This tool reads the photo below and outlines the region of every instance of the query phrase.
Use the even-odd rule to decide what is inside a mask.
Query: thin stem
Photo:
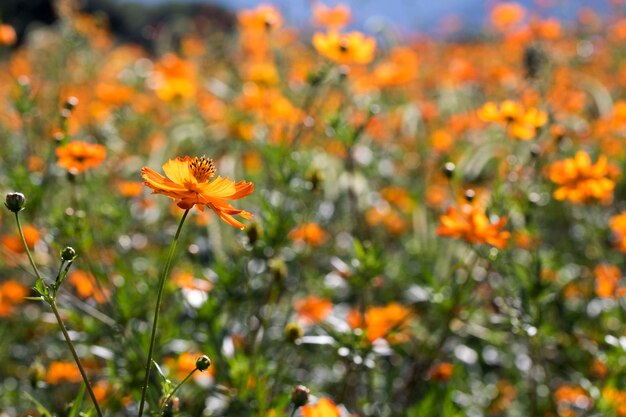
[[[165,282],[175,251],[182,226],[189,212],[188,208],[184,213],[181,219],[169,251],[165,266],[160,277],[157,299],[154,315],[149,348],[147,360],[146,364],[146,368],[138,416],[141,417],[143,414],[149,379],[156,336],[156,332],[158,321],[160,308]]]
[[[49,304],[55,316],[74,359],[77,366],[85,383],[88,392],[95,407],[97,413],[99,417],[103,417],[103,414],[100,408],[96,397],[90,382],[86,373],[81,363],[77,353],[71,340],[68,332],[61,318],[57,308],[56,303],[54,299],[50,299]]]
[[[298,411],[296,410],[299,408],[294,406],[292,411],[290,415],[290,417],[293,417],[294,416],[296,411]]]
[[[25,239],[20,221],[18,212],[15,213],[16,222],[18,230],[20,236],[26,253],[30,263],[35,273],[37,278],[45,283],[33,259]]]
[[[55,299],[56,291],[55,294],[51,297],[47,295],[44,296],[45,301],[49,304],[54,314],[68,346],[70,350],[94,405],[98,416],[103,417],[103,414],[100,408],[91,384],[83,367],[66,328],[58,311]],[[46,284],[41,275],[33,259],[25,239],[18,213],[17,211],[15,214],[17,227],[26,253],[30,263],[37,277],[45,286]]]
[[[164,400],[160,408],[159,414],[160,416],[163,412],[164,407],[165,408],[167,404],[170,400],[175,394],[182,385],[187,382],[187,380],[199,369],[195,368],[174,388],[174,389]]]

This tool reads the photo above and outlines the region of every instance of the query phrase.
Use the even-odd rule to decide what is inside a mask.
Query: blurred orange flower
[[[306,405],[301,408],[302,417],[340,417],[340,413],[338,408],[332,401],[327,398],[320,398],[316,405]]]
[[[64,382],[76,383],[82,381],[82,378],[80,372],[74,363],[68,362],[55,361],[50,364],[47,371],[46,378],[46,382],[49,384],[56,384],[66,381]]]
[[[311,246],[319,246],[323,244],[327,240],[328,236],[326,232],[316,223],[306,223],[293,230],[289,233],[289,237],[293,240],[297,242],[303,242]]]
[[[142,167],[142,176],[145,181],[144,184],[153,190],[153,194],[162,194],[176,201],[178,206],[183,209],[190,209],[195,206],[203,212],[205,205],[213,210],[221,219],[232,226],[244,229],[244,225],[232,216],[236,215],[249,220],[253,215],[243,210],[236,209],[224,200],[236,200],[251,194],[255,188],[252,183],[244,181],[235,182],[227,178],[218,177],[209,182],[214,175],[216,170],[213,161],[204,156],[192,158],[186,155],[183,159],[179,157],[164,164],[162,168],[167,178],[147,167]]]
[[[374,38],[366,36],[359,32],[352,32],[345,34],[341,34],[335,31],[331,31],[327,33],[316,32],[313,37],[313,45],[320,54],[333,61],[340,64],[366,64],[372,61],[376,48],[376,42]]]
[[[76,290],[80,298],[86,298],[93,297],[98,303],[102,303],[107,299],[108,295],[107,291],[104,291],[99,288],[93,275],[85,271],[79,270],[74,270],[68,274],[68,281]]]
[[[535,108],[526,109],[519,103],[508,100],[503,102],[498,106],[496,103],[490,102],[485,103],[478,113],[480,119],[487,122],[497,122],[505,125],[509,135],[516,139],[523,140],[530,140],[536,137],[538,129],[547,123],[547,114]]]
[[[282,17],[279,11],[274,6],[266,5],[259,5],[256,9],[240,11],[237,16],[240,26],[245,29],[254,30],[267,30],[278,29],[282,24]]]
[[[558,200],[566,200],[577,204],[600,200],[604,203],[608,203],[612,200],[615,183],[611,178],[615,175],[615,169],[609,165],[606,157],[601,155],[595,164],[592,164],[589,154],[583,151],[578,151],[574,158],[569,158],[552,163],[549,168],[549,179],[560,187],[554,191],[554,198]]]
[[[351,12],[349,7],[343,4],[337,4],[334,8],[321,3],[315,3],[313,7],[313,14],[316,24],[332,29],[340,29],[349,23],[351,16]]]
[[[600,264],[594,268],[595,284],[595,291],[597,296],[603,298],[621,297],[626,295],[626,288],[619,285],[622,275],[620,270],[617,266],[608,264]]]
[[[448,381],[452,376],[454,371],[454,367],[452,363],[448,362],[442,362],[434,365],[428,372],[428,378],[432,380],[441,381]]]
[[[294,303],[294,307],[300,318],[304,321],[310,324],[318,323],[325,319],[329,315],[332,310],[332,303],[330,300],[311,295]]]
[[[84,172],[92,168],[98,167],[102,163],[106,156],[106,149],[103,145],[97,144],[91,144],[79,141],[74,141],[57,148],[55,152],[58,159],[58,165],[73,174]]]
[[[17,281],[13,280],[8,280],[0,283],[0,317],[5,317],[10,315],[14,310],[15,306],[23,302],[25,297],[29,294],[28,288]]]
[[[616,246],[618,250],[622,252],[626,252],[626,211],[619,214],[610,218],[609,223],[611,229],[617,240]]]
[[[525,8],[517,2],[503,2],[496,5],[492,10],[490,16],[491,23],[499,30],[504,30],[509,29],[524,19],[526,12]]]
[[[397,303],[390,303],[388,306],[369,307],[365,313],[364,321],[360,312],[356,310],[350,311],[347,318],[348,324],[353,328],[364,328],[368,341],[372,342],[380,338],[385,338],[391,343],[403,342],[407,336],[401,332],[393,334],[394,331],[400,331],[406,328],[412,315],[411,310]]]
[[[507,244],[510,234],[509,232],[500,230],[506,225],[507,220],[506,216],[499,219],[498,223],[491,223],[485,214],[481,209],[465,204],[460,211],[453,207],[449,208],[446,214],[440,217],[441,224],[436,231],[437,235],[447,237],[451,237],[459,239],[463,239],[471,243],[486,243],[499,248],[504,248]]]
[[[16,32],[12,26],[3,24],[0,24],[0,46],[10,46],[14,44],[17,40]]]

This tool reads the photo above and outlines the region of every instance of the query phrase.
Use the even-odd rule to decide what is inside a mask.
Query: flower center
[[[349,46],[347,40],[343,39],[339,41],[339,51],[342,53],[347,53],[348,51]]]
[[[212,159],[208,159],[204,156],[200,157],[201,158],[195,157],[189,162],[189,166],[191,170],[192,174],[198,182],[205,182],[215,174],[216,169]]]

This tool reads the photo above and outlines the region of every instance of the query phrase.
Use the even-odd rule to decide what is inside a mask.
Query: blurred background
[[[76,0],[84,11],[94,12],[106,17],[109,26],[115,35],[126,41],[138,42],[148,47],[154,35],[154,29],[165,25],[171,27],[187,24],[192,16],[196,25],[225,30],[233,28],[237,10],[254,7],[264,3],[276,5],[290,24],[306,31],[312,30],[310,19],[313,0],[177,0]],[[441,38],[475,36],[484,28],[489,12],[498,1],[494,0],[449,0],[427,1],[401,0],[325,0],[323,4],[332,5],[342,3],[350,6],[354,17],[350,28],[375,33],[392,30],[399,36],[414,36],[418,34]],[[591,10],[600,17],[612,14],[621,5],[621,0],[518,0],[533,17],[542,18],[554,17],[565,23],[575,21],[582,11]],[[55,21],[54,0],[1,0],[0,5],[0,19],[14,26],[21,38],[28,25],[49,24]]]

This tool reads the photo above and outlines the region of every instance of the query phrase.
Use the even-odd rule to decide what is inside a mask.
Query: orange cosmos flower
[[[15,280],[8,280],[0,284],[0,317],[5,317],[10,315],[14,310],[15,306],[23,302],[25,297],[29,294],[28,288]]]
[[[340,413],[338,408],[332,401],[327,398],[320,398],[316,405],[306,405],[301,408],[301,413],[303,417],[340,417]]]
[[[448,362],[442,362],[437,364],[430,368],[428,372],[428,378],[432,380],[441,381],[448,381],[452,376],[454,371],[454,367],[452,363]]]
[[[449,208],[446,214],[440,217],[441,224],[436,231],[437,235],[447,237],[451,237],[465,240],[471,243],[486,243],[498,248],[504,248],[507,244],[510,234],[509,232],[500,230],[505,226],[508,217],[503,217],[496,223],[491,223],[483,211],[466,203],[459,212],[455,207]]]
[[[567,200],[571,202],[579,204],[597,200],[607,203],[612,200],[615,184],[613,180],[609,178],[615,175],[615,169],[610,166],[605,156],[600,156],[595,164],[591,163],[590,155],[583,151],[578,151],[574,158],[569,158],[552,163],[549,168],[549,179],[560,187],[553,194],[555,199],[560,200]]]
[[[252,183],[244,181],[235,182],[227,178],[218,177],[212,180],[216,170],[213,161],[203,156],[199,158],[187,156],[170,160],[162,166],[167,178],[147,167],[142,167],[142,175],[145,185],[152,189],[153,194],[162,194],[176,201],[180,208],[188,210],[195,206],[202,212],[205,205],[211,209],[223,220],[232,226],[244,229],[244,225],[233,217],[237,215],[246,219],[252,218],[252,214],[235,208],[225,200],[236,200],[251,194],[255,188]]]
[[[490,16],[491,22],[497,29],[502,30],[510,29],[513,26],[522,21],[526,12],[525,8],[519,4],[514,2],[503,2],[494,7]]]
[[[376,47],[376,42],[374,38],[366,36],[359,32],[352,32],[345,34],[341,34],[335,31],[332,31],[325,34],[320,32],[315,33],[313,37],[313,45],[320,54],[333,61],[340,64],[366,64],[372,61]]]
[[[617,249],[622,252],[626,252],[626,211],[619,214],[610,218],[609,224],[611,229],[615,236],[617,240]]]
[[[519,103],[508,100],[498,104],[492,102],[488,102],[478,111],[478,115],[481,120],[488,122],[495,122],[503,124],[507,127],[507,131],[513,138],[521,140],[531,140],[537,136],[537,130],[547,123],[547,114],[534,108],[526,109]]]
[[[75,270],[70,273],[68,277],[69,282],[76,290],[80,298],[88,298],[92,297],[99,303],[103,303],[108,297],[108,291],[99,289],[95,277],[90,273],[80,270]]]
[[[330,7],[322,3],[316,3],[313,7],[313,13],[315,22],[321,26],[324,26],[331,29],[339,29],[345,26],[351,20],[351,12],[349,7],[343,4],[338,4],[334,7]]]
[[[326,232],[316,223],[306,223],[293,230],[289,233],[289,237],[293,240],[297,242],[304,242],[312,246],[320,246],[327,240],[328,236]]]
[[[619,284],[621,280],[621,271],[617,266],[608,264],[600,264],[594,268],[594,277],[596,278],[595,287],[595,292],[598,297],[605,298],[621,297],[626,295],[626,288],[620,286]]]
[[[8,25],[0,24],[0,46],[10,46],[14,44],[17,40],[16,32],[12,26]]]
[[[364,319],[359,311],[355,310],[350,311],[347,318],[348,324],[353,328],[364,328],[369,342],[372,342],[380,338],[385,338],[391,343],[399,343],[405,341],[408,336],[405,331],[412,316],[411,310],[397,303],[391,303],[386,306],[377,306],[368,308],[365,314]]]
[[[279,28],[282,24],[282,17],[279,11],[274,6],[266,5],[259,5],[256,9],[250,10],[243,10],[238,13],[238,21],[241,27],[245,29],[256,30],[270,30]]]
[[[329,315],[332,310],[332,302],[326,299],[311,295],[294,303],[294,308],[302,320],[308,323],[313,324],[318,323],[325,319]]]
[[[56,361],[51,363],[48,369],[46,377],[46,382],[49,384],[56,384],[60,383],[64,381],[75,383],[82,381],[82,378],[80,372],[74,363],[68,362],[64,362]]]
[[[103,145],[93,144],[78,141],[74,141],[57,148],[55,152],[58,159],[58,165],[73,174],[80,173],[99,166],[106,157],[106,149]]]

